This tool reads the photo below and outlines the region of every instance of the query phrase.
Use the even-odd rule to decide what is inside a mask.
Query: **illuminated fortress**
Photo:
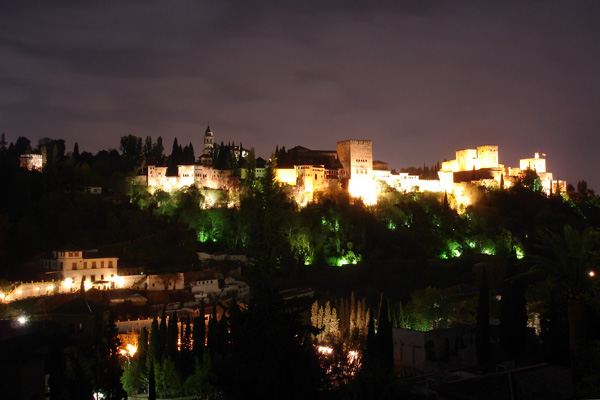
[[[282,184],[292,187],[299,203],[303,204],[314,199],[314,194],[338,187],[347,191],[353,198],[360,198],[367,204],[376,204],[378,189],[383,182],[389,186],[401,192],[431,192],[446,193],[456,199],[457,205],[467,206],[470,201],[465,190],[470,183],[491,188],[510,187],[530,169],[539,176],[542,191],[547,194],[566,192],[566,181],[554,180],[552,173],[546,170],[546,160],[537,153],[531,158],[521,159],[519,167],[507,167],[499,163],[499,150],[497,145],[483,145],[473,149],[464,149],[456,151],[456,159],[443,162],[438,175],[439,179],[422,179],[417,175],[411,175],[407,173],[393,173],[385,162],[373,160],[372,141],[352,139],[338,142],[335,150],[313,150],[298,146],[287,151],[285,160],[277,160],[276,179]],[[237,173],[232,170],[218,169],[212,166],[210,156],[214,142],[214,133],[207,128],[204,139],[204,149],[199,163],[192,165],[179,165],[177,176],[167,176],[167,167],[148,165],[147,182],[149,187],[164,190],[168,192],[192,185],[213,189],[231,190],[239,186],[239,180],[247,176],[249,172],[243,168]],[[258,177],[263,176],[265,170],[261,167],[254,170],[254,176]]]

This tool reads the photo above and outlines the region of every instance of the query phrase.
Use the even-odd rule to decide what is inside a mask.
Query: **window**
[[[91,275],[90,281],[91,280],[92,282],[96,281],[96,276],[95,275]]]
[[[110,260],[108,262],[108,268],[113,268],[113,262],[114,261]]]
[[[87,262],[84,261],[83,264],[83,269],[87,269]]]
[[[102,280],[104,280],[104,275],[102,274],[100,278]]]
[[[101,263],[101,268],[104,268],[104,261],[99,262]]]
[[[96,269],[96,261],[92,261],[92,269]]]
[[[72,268],[73,270],[77,270],[77,265],[74,261],[72,264]]]

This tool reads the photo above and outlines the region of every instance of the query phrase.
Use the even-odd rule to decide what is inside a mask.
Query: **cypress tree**
[[[136,354],[138,359],[142,365],[145,365],[148,352],[148,334],[147,330],[144,326],[141,330],[140,335],[138,338],[137,354]]]
[[[151,330],[149,339],[148,352],[146,360],[147,368],[150,369],[153,362],[159,359],[159,346],[160,342],[159,337],[159,329],[157,319],[155,315],[151,325]]]
[[[200,362],[204,361],[203,360],[206,340],[206,336],[205,313],[204,302],[202,302],[200,306],[199,316],[194,318],[193,325],[192,337],[193,347],[192,351],[194,358]]]
[[[168,320],[167,336],[166,343],[167,353],[170,358],[175,362],[177,361],[178,351],[178,319],[175,311],[172,316]]]
[[[208,323],[207,340],[207,346],[210,353],[212,359],[214,359],[217,351],[218,345],[218,330],[219,330],[217,317],[217,313],[216,309],[217,307],[216,303],[213,303],[213,309]]]
[[[381,360],[384,367],[391,368],[393,367],[393,338],[392,325],[389,318],[388,305],[388,300],[381,295],[381,302],[376,339],[375,337],[378,356]]]
[[[156,383],[154,366],[154,362],[152,360],[150,363],[150,369],[148,383],[148,400],[156,400]]]
[[[161,319],[159,327],[158,343],[157,352],[157,359],[162,359],[166,352],[167,338],[167,320],[166,309],[164,305],[161,314]]]
[[[477,312],[476,321],[476,344],[478,360],[480,364],[485,363],[489,360],[491,351],[490,344],[489,310],[489,285],[487,271],[485,267],[482,270]]]

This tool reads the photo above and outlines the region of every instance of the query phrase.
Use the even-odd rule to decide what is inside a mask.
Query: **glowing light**
[[[136,353],[137,349],[137,347],[132,344],[128,344],[127,347],[127,352],[128,352],[130,356],[132,356]]]
[[[390,220],[387,224],[387,228],[390,230],[396,230],[396,223],[394,223],[394,222]]]
[[[490,255],[494,255],[495,253],[495,249],[492,247],[486,247],[482,249],[482,254]]]
[[[4,300],[6,296],[4,293],[1,293],[0,296],[0,300]]]
[[[333,350],[333,348],[326,346],[319,346],[318,345],[317,350],[320,354],[327,355],[328,355],[332,354]]]
[[[353,364],[359,361],[359,352],[355,350],[352,350],[348,351],[348,362],[351,364]]]
[[[350,181],[348,191],[351,196],[355,198],[361,198],[366,205],[373,205],[377,203],[377,193],[376,189],[375,184],[372,180],[352,178]]]
[[[590,270],[592,271],[589,271],[588,275],[592,278],[595,277],[596,274],[594,270]]]
[[[525,254],[523,250],[520,246],[515,245],[515,247],[514,248],[517,259],[519,259],[519,260],[524,258]]]
[[[52,285],[48,285],[47,287],[47,291],[53,291],[54,289],[54,285],[50,284]]]
[[[23,316],[21,316],[16,320],[18,321],[20,325],[25,325],[28,321],[27,317]]]
[[[84,289],[87,290],[88,290],[92,287],[92,283],[87,281],[85,281],[84,284]]]
[[[63,286],[65,286],[65,288],[70,289],[72,286],[73,282],[72,278],[66,278],[64,282],[63,281]]]
[[[115,283],[118,288],[123,288],[124,286],[125,281],[124,277],[120,276],[116,276],[114,282],[115,280]]]

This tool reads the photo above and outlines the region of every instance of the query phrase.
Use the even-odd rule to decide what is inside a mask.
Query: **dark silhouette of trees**
[[[481,273],[480,289],[479,294],[476,322],[476,345],[478,362],[480,365],[484,365],[490,360],[491,350],[490,344],[489,305],[490,300],[488,274],[486,268],[483,266]]]

